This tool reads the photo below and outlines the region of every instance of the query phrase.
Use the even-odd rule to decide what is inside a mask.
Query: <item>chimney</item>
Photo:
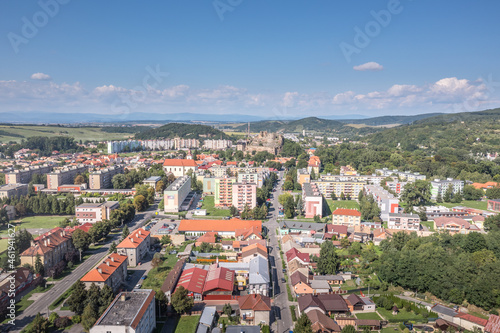
[[[123,293],[122,293],[120,298],[121,300],[121,301],[125,302],[126,300],[126,295]]]
[[[46,248],[47,244],[47,240],[44,240],[44,245]]]
[[[51,242],[50,238],[49,237],[47,240],[48,244],[49,246]]]
[[[98,270],[98,272],[102,274],[102,269],[100,268],[96,269]]]
[[[134,242],[134,240],[132,236],[130,239],[130,240],[133,244]]]
[[[110,262],[108,261],[106,262],[107,266],[110,266]]]
[[[111,256],[111,261],[114,262],[115,261],[113,256]]]
[[[138,233],[140,234],[138,235],[142,235],[140,228]]]

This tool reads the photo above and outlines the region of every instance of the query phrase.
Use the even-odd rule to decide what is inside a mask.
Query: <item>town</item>
[[[497,182],[481,183],[456,179],[430,179],[418,172],[385,167],[374,168],[372,173],[360,172],[349,164],[332,164],[323,158],[325,149],[345,149],[347,144],[340,139],[323,141],[317,137],[313,148],[306,132],[296,135],[261,132],[247,135],[237,140],[177,139],[113,141],[82,145],[81,152],[70,153],[22,148],[5,157],[2,163],[5,183],[0,189],[3,242],[15,244],[15,260],[9,260],[8,251],[2,253],[0,283],[3,322],[2,330],[14,332],[48,331],[49,327],[70,332],[223,332],[301,332],[410,331],[461,331],[498,333],[498,300],[479,299],[456,288],[449,290],[434,285],[420,286],[417,279],[430,279],[436,272],[413,273],[417,280],[393,274],[426,267],[420,260],[434,261],[444,257],[428,258],[424,251],[436,251],[442,247],[430,248],[431,242],[458,242],[480,269],[497,255],[490,240],[499,226],[500,188]],[[7,307],[16,301],[15,316]],[[456,245],[446,245],[454,252]]]

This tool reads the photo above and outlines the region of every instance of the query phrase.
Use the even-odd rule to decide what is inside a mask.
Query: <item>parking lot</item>
[[[151,221],[151,223],[146,226],[145,229],[151,232],[152,235],[172,235],[177,234],[178,230],[178,226],[180,222],[181,221],[177,220],[172,221],[172,219],[168,218],[156,218]],[[156,221],[158,222],[153,222]]]

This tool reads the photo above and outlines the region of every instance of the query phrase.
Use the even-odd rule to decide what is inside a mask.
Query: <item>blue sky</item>
[[[354,114],[375,115],[473,111],[500,106],[500,52],[498,15],[500,8],[499,1],[445,1],[409,0],[370,1],[328,0],[307,1],[287,0],[146,1],[41,0],[37,1],[4,1],[0,4],[0,112],[27,111],[114,113],[138,112],[169,113],[179,112],[248,114],[273,117],[328,116]]]

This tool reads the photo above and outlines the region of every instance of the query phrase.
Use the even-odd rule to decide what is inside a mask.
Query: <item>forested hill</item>
[[[384,130],[366,137],[366,142],[376,145],[382,145],[388,147],[397,147],[399,143],[401,150],[406,150],[413,151],[417,149],[424,149],[435,153],[443,149],[457,149],[464,150],[465,153],[470,152],[474,154],[500,151],[500,109],[466,113],[440,115],[433,117],[417,121],[411,125],[404,125],[394,128]]]
[[[376,126],[404,124],[410,124],[420,120],[441,115],[441,113],[431,113],[427,114],[423,114],[407,116],[383,116],[364,119],[343,119],[338,121],[348,124],[363,124],[369,126]]]
[[[342,129],[341,128],[345,125],[339,121],[333,120],[323,119],[315,117],[302,118],[304,119],[277,121],[277,120],[253,122],[250,125],[250,131],[253,132],[267,131],[272,132],[276,132],[280,131],[291,132],[313,131],[323,132]],[[247,123],[236,128],[238,130],[243,131],[247,131]]]
[[[169,124],[153,129],[136,134],[135,137],[136,139],[145,140],[163,138],[171,138],[178,137],[190,139],[202,139],[206,138],[221,139],[227,139],[227,135],[221,131],[210,126],[202,125],[198,125],[179,123],[169,123]]]

